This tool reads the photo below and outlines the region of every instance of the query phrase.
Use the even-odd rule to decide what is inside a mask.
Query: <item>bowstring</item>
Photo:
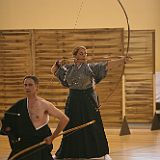
[[[76,18],[73,29],[75,31],[73,31],[74,33],[77,28],[77,26],[81,12],[84,5],[84,1],[86,0],[82,0],[81,3],[81,4],[78,10],[78,14],[77,14]],[[54,76],[52,76],[51,81],[52,84],[53,82]]]
[[[74,31],[75,31],[77,26],[80,15],[84,4],[84,0],[82,0],[81,3],[81,4],[79,8],[78,12],[74,25]]]

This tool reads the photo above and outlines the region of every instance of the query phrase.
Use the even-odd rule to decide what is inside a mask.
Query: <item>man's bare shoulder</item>
[[[54,107],[54,105],[49,101],[41,97],[38,97],[39,102],[43,105],[46,106],[50,106]]]

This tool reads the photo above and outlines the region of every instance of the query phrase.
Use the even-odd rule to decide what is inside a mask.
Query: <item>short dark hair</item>
[[[24,77],[23,81],[24,83],[24,80],[29,78],[33,80],[35,84],[39,84],[39,80],[38,77],[37,77],[34,75],[28,75]]]

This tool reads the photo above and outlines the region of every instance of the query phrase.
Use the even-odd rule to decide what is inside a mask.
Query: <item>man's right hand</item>
[[[52,134],[51,136],[45,138],[44,141],[47,142],[45,143],[49,145],[53,143],[52,142],[55,138],[54,139]]]

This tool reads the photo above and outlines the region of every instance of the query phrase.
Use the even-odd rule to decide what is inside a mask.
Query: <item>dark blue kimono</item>
[[[37,130],[35,128],[32,123],[31,119],[30,119],[27,107],[27,98],[26,98],[19,101],[10,108],[6,113],[2,120],[2,124],[1,133],[2,135],[6,135],[8,136],[11,148],[11,153],[9,157],[10,158],[22,150],[33,145],[43,141],[44,139],[45,138],[51,135],[51,131],[47,124],[41,128]],[[45,144],[23,155],[19,156],[16,160],[21,160],[19,159],[28,160],[53,160],[51,153],[51,151],[53,147],[52,145],[47,145]]]
[[[97,95],[94,89],[94,85],[98,83],[106,76],[107,72],[106,67],[107,63],[94,63],[90,64],[84,63],[78,67],[74,64],[63,66],[57,70],[56,75],[60,81],[64,86],[69,88],[69,93],[66,104],[65,109],[65,113],[69,118],[70,120],[65,129],[66,130],[96,119],[96,123],[93,124],[76,132],[72,133],[68,135],[64,135],[60,147],[56,153],[56,158],[94,158],[101,157],[109,153],[109,148],[107,138],[106,138],[100,113],[98,109],[99,105],[98,102]]]

